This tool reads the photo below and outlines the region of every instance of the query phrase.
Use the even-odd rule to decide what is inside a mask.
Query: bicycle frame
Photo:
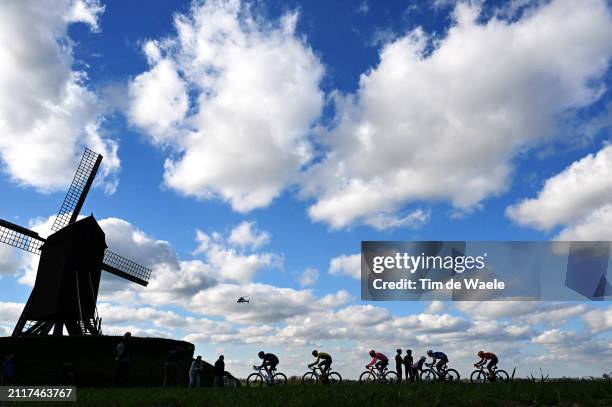
[[[265,367],[258,367],[254,366],[254,369],[265,381],[270,382],[272,379],[274,375],[273,372],[268,371]]]
[[[441,368],[439,371],[436,367],[436,366],[432,364],[430,367],[428,364],[428,368],[435,373],[438,379],[445,377],[448,369],[447,366],[446,362]]]
[[[387,367],[383,368],[383,370],[382,371],[377,368],[373,366],[371,366],[368,368],[375,376],[377,381],[379,381],[383,379],[384,378],[384,374],[388,371],[388,368]]]
[[[311,370],[316,376],[320,378],[321,377],[327,376],[329,372],[324,372],[322,368],[317,365],[318,366],[311,366],[310,368]]]

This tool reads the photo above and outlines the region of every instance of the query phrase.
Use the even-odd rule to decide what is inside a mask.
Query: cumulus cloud
[[[337,312],[337,317],[342,320],[347,322],[352,325],[361,327],[368,326],[372,326],[387,320],[391,318],[391,314],[387,309],[373,306],[368,304],[369,305],[358,305],[350,306]]]
[[[599,309],[591,310],[582,315],[582,318],[584,322],[591,331],[591,332],[596,333],[612,330],[612,307],[608,307],[607,309]]]
[[[269,323],[281,321],[292,316],[303,314],[316,307],[316,298],[310,290],[297,290],[258,283],[242,284],[231,284],[223,283],[201,291],[193,297],[188,305],[188,309],[200,313],[225,317],[227,321],[243,323]],[[237,303],[236,299],[242,296],[251,298],[248,307]]]
[[[153,144],[167,146],[174,152],[165,162],[164,183],[182,194],[205,199],[217,196],[230,203],[234,210],[244,212],[267,205],[289,184],[295,181],[302,166],[310,160],[312,148],[308,140],[311,125],[318,119],[323,103],[319,83],[323,74],[323,66],[309,47],[295,31],[297,13],[288,13],[278,21],[268,21],[237,0],[195,2],[187,14],[176,15],[174,22],[176,35],[165,39],[148,41],[143,47],[151,69],[134,78],[129,87],[130,105],[128,116],[131,123],[141,128]]]
[[[4,244],[0,244],[0,279],[4,275],[8,276],[17,274],[21,266],[21,262],[19,256],[18,250],[10,246]]]
[[[328,272],[332,275],[342,275],[351,277],[355,279],[361,279],[361,254],[354,254],[352,255],[342,255],[331,259]]]
[[[430,314],[435,314],[440,312],[444,310],[445,307],[443,302],[436,300],[435,300],[428,304],[425,310],[425,313]]]
[[[512,219],[522,225],[529,226],[542,230],[547,230],[559,225],[566,225],[557,238],[561,240],[608,240],[612,238],[612,145],[607,145],[595,154],[590,154],[571,164],[565,169],[547,180],[536,198],[526,199],[507,208],[506,214]]]
[[[371,224],[379,217],[393,216],[415,201],[448,200],[459,211],[469,211],[479,207],[485,198],[503,193],[507,189],[512,169],[511,160],[518,153],[543,143],[559,133],[561,116],[589,106],[601,97],[604,88],[602,83],[612,52],[612,18],[605,1],[554,0],[542,4],[513,22],[493,17],[482,24],[477,6],[461,3],[455,7],[453,24],[444,38],[434,40],[419,28],[384,46],[380,52],[380,63],[361,76],[358,91],[354,94],[335,93],[334,97],[337,113],[335,125],[323,141],[329,152],[309,170],[302,186],[302,193],[317,200],[308,210],[312,219],[339,229],[359,220]]]
[[[14,325],[21,314],[26,303],[4,302],[0,302],[0,324]]]
[[[228,241],[233,244],[243,247],[251,247],[256,249],[269,243],[270,239],[269,233],[262,231],[258,231],[255,227],[255,222],[250,222],[244,221],[232,229]]]
[[[104,155],[98,183],[104,183],[107,192],[113,192],[117,183],[116,174],[120,165],[117,155],[117,143],[102,134],[101,125],[103,110],[97,96],[87,88],[87,72],[74,70],[73,43],[68,35],[68,27],[77,22],[85,23],[93,30],[98,30],[98,19],[104,8],[97,0],[69,0],[57,1],[45,0],[41,2],[13,1],[3,2],[0,6],[0,52],[2,63],[0,74],[0,165],[9,178],[18,184],[32,186],[41,191],[62,190],[70,184],[84,147],[88,147]]]
[[[146,289],[130,285],[127,289],[124,281],[110,275],[105,275],[105,289],[103,298],[107,300],[117,300],[129,298],[160,305],[167,304],[187,304],[193,296],[219,283],[245,283],[251,281],[258,271],[282,267],[282,256],[272,253],[251,251],[269,240],[269,234],[264,231],[252,231],[248,225],[249,235],[243,233],[245,229],[244,224],[240,224],[231,230],[228,237],[216,232],[209,234],[197,229],[196,234],[197,248],[193,251],[193,255],[203,255],[204,259],[195,259],[187,260],[179,259],[175,250],[167,241],[157,240],[123,219],[110,218],[99,221],[107,237],[107,244],[116,252],[152,269],[152,277]],[[134,298],[133,291],[137,291],[138,295]],[[241,243],[249,249],[240,247]]]
[[[282,267],[282,257],[273,253],[263,252],[246,252],[242,249],[231,244],[232,235],[235,235],[236,230],[241,228],[241,224],[230,233],[229,239],[226,239],[218,233],[213,233],[211,236],[199,230],[196,231],[196,239],[198,246],[193,254],[203,254],[206,258],[209,264],[218,272],[221,279],[237,282],[247,282],[251,281],[257,272],[266,268],[278,268]]]
[[[313,268],[307,268],[307,269],[303,271],[300,277],[299,281],[301,286],[304,287],[310,286],[316,283],[317,282],[319,277],[319,273],[317,269]]]
[[[506,319],[511,319],[519,322],[525,324],[533,325],[542,324],[557,326],[564,324],[567,320],[580,315],[587,311],[588,307],[584,304],[575,304],[547,302],[541,302],[529,301],[525,302],[517,301],[467,301],[463,302],[453,302],[454,308],[476,321],[484,321]]]

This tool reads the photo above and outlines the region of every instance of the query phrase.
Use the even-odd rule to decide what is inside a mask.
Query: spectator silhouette
[[[401,355],[402,351],[401,349],[397,349],[397,353],[395,357],[396,368],[396,372],[398,377],[398,382],[401,383],[402,378],[402,374],[403,360]]]
[[[163,387],[166,387],[170,385],[177,385],[178,378],[179,372],[178,360],[181,352],[181,348],[175,348],[168,352],[166,360],[164,364],[164,368]]]
[[[223,387],[224,385],[224,377],[225,369],[224,356],[220,355],[214,366],[214,376],[213,387]]]
[[[203,369],[203,363],[202,359],[199,354],[196,359],[192,361],[192,363],[189,372],[189,387],[201,387],[201,373]]]
[[[412,354],[412,350],[408,349],[406,351],[406,355],[404,356],[403,361],[405,372],[405,380],[407,384],[408,382],[408,378],[412,383],[414,380],[414,376],[412,368],[413,363],[414,363]]]
[[[13,384],[14,380],[14,355],[10,355],[6,356],[2,363],[2,369],[0,379],[0,385],[4,385]]]
[[[116,365],[115,386],[126,386],[131,363],[131,332],[126,332],[123,337],[121,342],[117,345],[116,352]]]
[[[67,386],[74,385],[75,381],[74,380],[74,371],[72,363],[69,361],[63,364],[60,370],[59,377],[60,385]]]

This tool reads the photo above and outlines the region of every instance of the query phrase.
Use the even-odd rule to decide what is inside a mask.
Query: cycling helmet
[[[375,350],[370,350],[369,353],[370,356],[374,357],[376,354]]]
[[[318,352],[316,349],[312,351],[312,355],[315,356],[319,355],[318,354]]]
[[[480,350],[480,352],[479,350],[477,354],[479,357],[483,357],[484,355],[484,351]]]
[[[427,355],[432,356],[434,352],[432,351],[434,350],[428,350],[427,353]]]
[[[263,358],[263,357],[265,354],[265,352],[263,351],[259,351],[258,354],[259,357],[262,358]]]

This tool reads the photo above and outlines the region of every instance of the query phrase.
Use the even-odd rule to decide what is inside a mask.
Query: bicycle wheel
[[[387,384],[397,384],[399,383],[399,379],[397,373],[393,371],[387,371],[383,376],[383,378]]]
[[[460,375],[457,370],[453,369],[449,369],[445,371],[445,373],[444,380],[448,382],[459,382],[460,378]]]
[[[272,380],[272,384],[276,386],[285,386],[287,383],[287,378],[285,374],[281,373],[277,373],[273,376]]]
[[[509,380],[509,376],[507,372],[503,370],[497,370],[495,373],[495,377],[497,382],[508,382]]]
[[[302,384],[305,385],[313,385],[317,383],[318,382],[318,378],[316,374],[313,372],[306,372],[302,377]]]
[[[472,383],[486,383],[487,381],[487,375],[484,371],[480,370],[477,370],[473,371],[470,377],[471,384]]]
[[[433,382],[437,379],[437,375],[432,369],[428,369],[421,372],[420,377],[421,381],[426,382]]]
[[[367,384],[371,383],[375,383],[376,379],[375,375],[370,371],[366,371],[362,373],[359,378],[359,383],[363,383]]]
[[[247,377],[247,386],[252,387],[260,387],[264,384],[264,379],[262,375],[258,373],[253,373]]]
[[[327,380],[329,384],[340,384],[342,383],[342,379],[341,375],[337,372],[330,372],[327,377]]]

